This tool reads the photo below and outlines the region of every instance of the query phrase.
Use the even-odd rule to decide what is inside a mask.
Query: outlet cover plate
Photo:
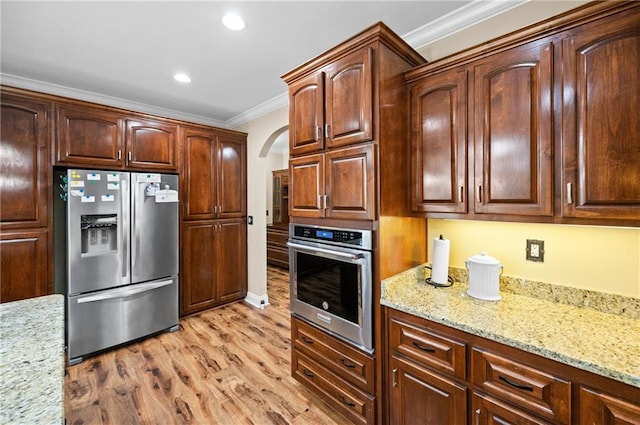
[[[538,240],[527,239],[526,244],[526,261],[543,262],[544,260],[544,241]]]

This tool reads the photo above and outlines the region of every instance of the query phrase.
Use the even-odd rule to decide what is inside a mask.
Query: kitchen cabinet
[[[0,154],[1,189],[0,194],[0,274],[2,278],[0,301],[7,302],[49,294],[53,290],[50,257],[52,227],[51,212],[51,191],[52,171],[50,163],[51,125],[50,121],[52,106],[50,102],[25,96],[14,90],[3,87],[0,93],[1,99],[1,119],[2,148]]]
[[[336,60],[322,68],[289,86],[290,155],[296,155],[319,151],[323,149],[368,141],[373,138],[372,119],[373,114],[372,101],[372,52],[370,47],[364,47]]]
[[[67,104],[59,104],[56,109],[57,118],[56,165],[103,168],[120,168],[175,172],[177,171],[177,124],[157,120],[145,119],[108,109],[85,105]]]
[[[289,253],[287,243],[289,237],[289,233],[288,229],[274,226],[267,226],[267,264],[279,267],[288,270],[289,266]]]
[[[333,150],[324,153],[292,158],[290,160],[291,189],[290,194],[290,214],[301,217],[317,217],[370,220],[375,219],[374,157],[374,145],[363,145]]]
[[[193,128],[184,128],[181,136],[183,148],[183,171],[181,179],[184,219],[189,220],[242,217],[246,215],[246,136],[239,133],[235,133]]]
[[[577,224],[640,225],[640,156],[637,137],[640,126],[638,97],[631,94],[640,91],[640,52],[638,31],[640,7],[637,2],[595,3],[409,71],[404,74],[410,90],[412,162],[412,210],[430,217]]]
[[[385,334],[389,350],[385,374],[387,381],[389,420],[391,424],[462,424],[466,423],[481,424],[509,423],[514,424],[586,424],[640,423],[640,389],[515,348],[391,308],[385,308]]]
[[[291,322],[292,358],[292,375],[299,381],[310,386],[316,390],[340,412],[356,424],[374,424],[374,367],[373,358],[334,338],[312,325],[292,315]]]
[[[276,170],[272,171],[272,225],[276,227],[282,227],[287,228],[289,221],[289,186],[288,169]]]
[[[549,42],[531,46],[527,45],[495,54],[483,60],[424,78],[411,87],[412,144],[415,154],[413,166],[413,207],[415,211],[449,213],[467,213],[469,204],[475,214],[504,214],[540,216],[553,216],[553,203],[552,112],[551,108],[553,51]],[[471,143],[467,143],[466,115],[470,116],[473,138]],[[468,179],[466,167],[468,162],[469,166]]]
[[[631,219],[640,224],[640,144],[637,139],[640,132],[640,49],[640,7],[636,7],[585,25],[569,32],[561,39],[562,89],[562,196],[562,213],[563,217],[588,218],[617,219]]]
[[[247,285],[246,224],[245,218],[235,219],[196,221],[182,221],[182,256],[181,279],[181,314],[188,314],[240,299],[246,295]]]

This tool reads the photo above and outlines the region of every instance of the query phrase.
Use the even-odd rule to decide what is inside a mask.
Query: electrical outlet
[[[533,240],[527,239],[526,244],[526,260],[531,261],[540,262],[544,262],[544,241],[540,240]]]

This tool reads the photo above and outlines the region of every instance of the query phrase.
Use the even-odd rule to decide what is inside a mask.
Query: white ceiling
[[[234,126],[250,119],[251,114],[286,105],[286,86],[279,76],[381,20],[414,46],[419,47],[421,31],[429,31],[429,22],[441,32],[454,31],[511,4],[516,6],[524,0],[491,2],[481,1],[290,1],[284,2],[146,1],[136,2],[114,1],[2,1],[0,5],[1,24],[0,75],[3,84],[33,89],[137,110],[226,127]],[[235,32],[222,27],[221,18],[226,11],[236,11],[245,18],[247,25],[245,31]],[[193,82],[187,85],[175,82],[172,77],[179,70],[192,76]],[[427,37],[438,37],[437,31]]]

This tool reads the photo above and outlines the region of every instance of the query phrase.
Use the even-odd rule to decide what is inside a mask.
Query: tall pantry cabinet
[[[52,102],[35,99],[15,93],[8,89],[2,88],[1,95],[1,125],[0,172],[2,184],[0,188],[0,274],[2,280],[0,302],[7,302],[49,294],[53,291],[52,276],[52,216],[50,203],[52,172],[50,164]]]

